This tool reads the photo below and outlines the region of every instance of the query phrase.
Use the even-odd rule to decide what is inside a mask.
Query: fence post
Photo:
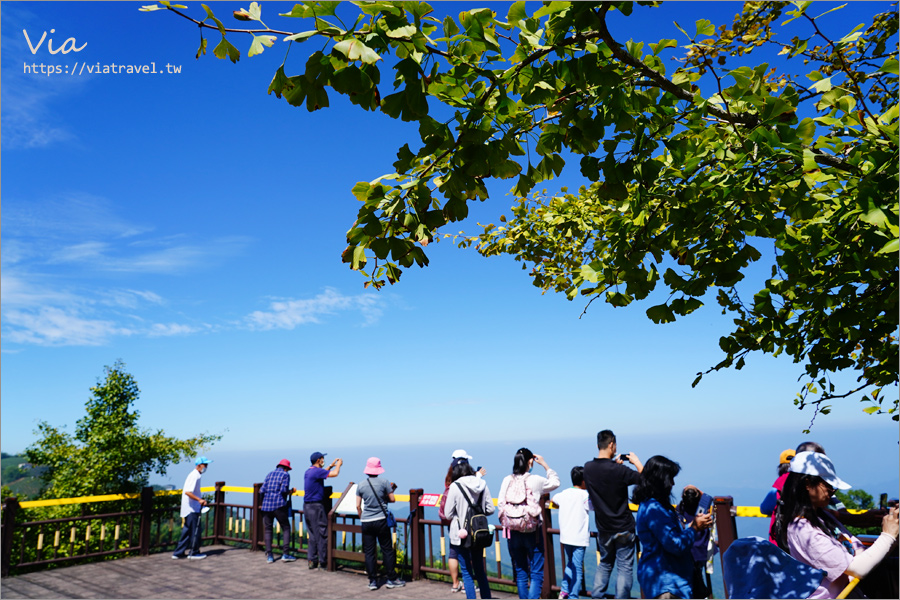
[[[410,489],[410,512],[412,519],[408,523],[408,529],[410,537],[409,544],[411,571],[411,576],[412,580],[419,580],[421,577],[421,568],[425,563],[424,524],[421,522],[423,517],[422,513],[423,509],[419,507],[419,501],[424,492],[422,488]]]
[[[542,514],[541,534],[544,547],[544,575],[541,596],[545,598],[551,598],[551,587],[556,583],[555,570],[555,553],[553,541],[553,537],[549,530],[552,528],[552,514],[549,505],[549,494],[543,494],[540,499]]]
[[[2,571],[0,575],[8,577],[11,565],[11,561],[12,545],[17,513],[19,509],[19,505],[17,497],[9,497],[3,504],[2,527]]]
[[[141,506],[140,529],[140,550],[139,552],[141,556],[148,556],[150,552],[150,542],[154,500],[154,491],[152,487],[142,487],[140,497]]]
[[[724,562],[723,556],[728,547],[737,539],[736,512],[733,501],[733,497],[729,496],[715,496],[714,500],[717,532],[718,536],[718,543],[723,576],[723,580],[725,592],[725,598],[728,599],[728,590],[727,581],[725,581]]]
[[[225,493],[222,489],[225,485],[225,481],[219,481],[215,483],[214,503],[215,507],[213,540],[213,544],[218,544],[222,543],[222,538],[225,532],[225,510],[224,505]]]
[[[255,552],[259,550],[261,524],[260,501],[260,489],[263,483],[253,483],[253,492],[250,529],[250,551]]]
[[[323,509],[326,515],[326,570],[330,572],[335,571],[336,562],[334,559],[333,554],[336,547],[336,535],[334,529],[334,525],[336,521],[336,515],[334,509],[334,504],[332,498],[333,486],[324,486],[324,491],[322,503]],[[341,496],[341,499],[346,494],[346,490]],[[307,524],[308,533],[309,535],[309,524]],[[309,556],[309,552],[307,552],[307,557]],[[321,558],[319,556],[321,566]]]

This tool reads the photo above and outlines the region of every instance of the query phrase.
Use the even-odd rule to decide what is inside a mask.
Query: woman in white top
[[[513,472],[503,480],[498,497],[498,506],[501,523],[508,541],[508,547],[517,584],[519,598],[540,598],[543,580],[544,553],[543,540],[541,534],[541,499],[542,495],[558,488],[560,483],[557,473],[547,465],[542,456],[534,454],[527,448],[522,448],[517,451],[514,459]],[[532,475],[531,471],[535,462],[545,468],[547,477]]]

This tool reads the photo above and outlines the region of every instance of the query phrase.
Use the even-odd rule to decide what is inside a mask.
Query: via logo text
[[[74,37],[70,37],[64,41],[62,45],[58,48],[54,49],[53,45],[52,38],[47,40],[48,45],[47,48],[51,54],[56,54],[60,53],[67,54],[72,51],[79,52],[85,48],[88,43],[85,43],[79,47]],[[22,30],[32,54],[37,54],[47,36],[47,31],[45,30],[42,35],[36,46],[32,44],[31,40],[26,30]],[[55,29],[51,29],[49,33],[55,33]]]

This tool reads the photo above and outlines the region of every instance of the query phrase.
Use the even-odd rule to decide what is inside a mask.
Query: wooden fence
[[[155,492],[145,487],[140,494],[19,502],[13,496],[2,505],[2,577],[17,571],[110,558],[119,555],[142,555],[174,549],[180,533],[180,491]],[[419,505],[424,494],[422,489],[411,489],[408,495],[397,495],[397,527],[393,535],[395,544],[403,553],[398,565],[415,581],[429,574],[449,576],[447,560],[449,533],[439,520],[425,518],[424,507]],[[218,481],[213,488],[202,488],[203,492],[214,492],[211,511],[201,516],[201,535],[205,544],[245,544],[253,552],[264,550],[259,483],[250,487],[235,487]],[[353,486],[352,481],[340,494],[326,488],[329,550],[326,568],[331,572],[339,567],[338,561],[364,562],[361,546],[361,526],[356,515],[338,514],[337,508]],[[558,595],[556,556],[563,553],[558,538],[559,530],[552,527],[551,505],[546,494],[541,499],[543,514],[541,533],[545,552],[542,598]],[[731,496],[716,496],[714,501],[720,556],[738,538],[736,516],[761,516],[755,508],[735,507]],[[501,532],[497,527],[493,544],[484,550],[490,583],[516,587],[511,574],[503,572]],[[28,509],[78,503],[82,514],[51,519],[26,521]],[[290,547],[295,554],[305,557],[303,509],[293,509]],[[248,505],[225,502],[225,492],[251,493],[253,502]],[[106,512],[93,512],[103,501],[130,504],[133,508]],[[856,515],[857,522],[880,523],[880,511],[871,511],[871,516]],[[272,547],[279,548],[284,534],[277,523]],[[409,514],[402,517],[401,502],[408,502]]]

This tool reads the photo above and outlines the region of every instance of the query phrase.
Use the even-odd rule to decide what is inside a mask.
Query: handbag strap
[[[388,516],[387,511],[384,504],[383,504],[378,496],[376,490],[375,492],[374,487],[371,482],[371,477],[367,481],[369,485],[372,490],[374,496],[387,520]]]
[[[459,482],[453,482],[459,489],[473,511],[477,509]],[[477,499],[480,504],[483,494],[483,489]]]

